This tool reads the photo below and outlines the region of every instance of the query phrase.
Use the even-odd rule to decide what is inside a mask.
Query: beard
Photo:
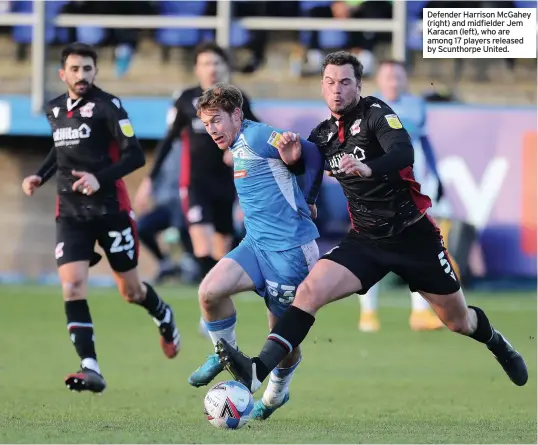
[[[359,99],[358,97],[354,97],[351,101],[346,104],[342,104],[336,108],[331,108],[330,111],[336,114],[343,115],[347,113],[356,107],[358,103]]]
[[[87,94],[91,89],[93,85],[93,83],[86,81],[79,81],[69,87],[70,90],[77,95],[82,97],[83,96]],[[80,89],[80,87],[84,87],[84,89]]]

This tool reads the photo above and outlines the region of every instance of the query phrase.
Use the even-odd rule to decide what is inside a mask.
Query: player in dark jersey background
[[[139,244],[129,198],[122,178],[145,164],[145,158],[128,116],[118,98],[105,92],[94,85],[97,69],[97,57],[93,47],[75,42],[62,51],[59,75],[67,87],[67,92],[49,102],[46,108],[46,115],[53,132],[54,145],[42,166],[37,173],[24,179],[22,186],[24,192],[30,196],[56,173],[57,185],[56,223],[57,241],[55,252],[62,288],[68,331],[81,361],[81,370],[68,375],[64,381],[70,390],[102,392],[106,385],[97,361],[92,319],[87,301],[87,292],[89,267],[101,258],[94,250],[97,241],[105,252],[121,295],[129,302],[145,308],[158,326],[161,337],[161,347],[168,358],[174,358],[179,350],[179,336],[171,307],[163,302],[151,286],[141,281],[137,268]]]
[[[325,305],[355,293],[363,293],[390,272],[400,275],[413,291],[419,291],[428,301],[438,316],[451,331],[467,336],[487,346],[513,383],[521,387],[529,380],[525,360],[499,332],[493,328],[483,310],[467,304],[459,282],[448,257],[438,228],[425,211],[432,205],[429,197],[421,193],[413,174],[413,147],[409,136],[392,108],[374,97],[361,97],[362,64],[353,56],[345,51],[327,55],[322,70],[322,92],[332,116],[314,129],[309,139],[316,144],[325,156],[332,173],[341,185],[348,201],[352,228],[342,242],[322,257],[299,287],[291,307],[280,319],[268,337],[258,357],[251,359],[221,340],[216,347],[222,362],[232,374],[254,392],[260,387],[261,383],[287,354],[302,343],[314,322],[317,311]],[[288,141],[280,150],[301,151],[300,142]]]
[[[228,82],[230,75],[230,63],[226,52],[214,42],[205,42],[195,49],[195,73],[199,81],[198,86],[184,90],[175,103],[175,118],[165,137],[158,146],[155,160],[149,176],[141,186],[150,190],[147,184],[159,174],[163,162],[170,152],[174,140],[181,137],[182,145],[180,188],[184,210],[188,224],[195,256],[199,264],[202,277],[231,249],[234,234],[233,209],[236,196],[233,179],[232,160],[229,153],[223,154],[210,137],[196,114],[196,102],[205,90],[220,82]],[[245,119],[257,121],[251,110],[249,100],[244,96],[243,110]]]

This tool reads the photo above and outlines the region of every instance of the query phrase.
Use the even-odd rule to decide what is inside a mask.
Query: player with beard
[[[181,137],[182,145],[180,192],[192,242],[195,257],[199,265],[202,278],[231,248],[234,234],[233,209],[236,196],[234,184],[231,155],[220,150],[208,134],[196,114],[196,103],[205,91],[220,82],[228,82],[230,74],[230,64],[226,52],[214,42],[204,42],[195,51],[195,73],[200,85],[183,91],[175,104],[175,118],[165,137],[158,146],[155,160],[148,177],[142,185],[147,191],[151,191],[151,182],[158,176],[164,161],[172,149],[173,141]],[[254,121],[258,120],[252,113],[249,101],[243,93],[244,102],[242,110],[246,119]]]
[[[74,43],[63,49],[61,56],[60,77],[67,87],[67,92],[49,102],[46,108],[46,115],[53,132],[54,145],[40,169],[35,174],[24,179],[22,186],[24,193],[30,196],[56,173],[57,181],[56,228],[57,243],[55,253],[62,290],[69,334],[81,361],[81,370],[66,377],[65,384],[71,390],[101,393],[106,386],[96,355],[93,324],[87,300],[89,267],[101,259],[94,249],[96,241],[103,248],[113,272],[120,294],[129,302],[140,306],[147,311],[159,328],[162,349],[168,358],[174,358],[179,350],[179,336],[171,307],[163,301],[149,284],[141,281],[137,268],[139,246],[134,219],[125,185],[122,178],[145,164],[145,158],[128,116],[119,99],[93,85],[97,72],[97,56],[93,47],[80,43]]]
[[[526,362],[499,331],[493,328],[484,311],[476,306],[468,306],[458,280],[446,252],[439,230],[426,211],[431,205],[430,198],[422,193],[413,175],[413,148],[409,135],[392,109],[376,97],[361,97],[362,64],[353,56],[343,51],[329,54],[325,59],[322,70],[322,92],[332,116],[313,129],[309,139],[319,147],[329,164],[331,172],[341,185],[348,201],[352,227],[341,243],[327,253],[319,260],[298,289],[293,303],[274,326],[258,356],[251,359],[221,339],[216,346],[221,361],[233,376],[254,392],[260,388],[263,381],[282,359],[302,343],[314,322],[317,311],[329,303],[356,293],[365,293],[389,272],[395,272],[407,282],[411,290],[420,292],[446,326],[452,331],[484,344],[494,356],[514,384],[522,386],[529,380]],[[279,149],[301,152],[301,143],[294,141]]]

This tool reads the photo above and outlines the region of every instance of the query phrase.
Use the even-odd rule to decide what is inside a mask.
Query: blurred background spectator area
[[[32,83],[32,54],[40,46],[32,45],[37,35],[29,20],[43,20],[42,39],[45,45],[45,72],[46,90],[53,93],[62,89],[54,73],[58,66],[59,46],[77,40],[97,46],[99,50],[101,81],[117,94],[140,95],[167,95],[193,82],[192,65],[192,49],[202,41],[215,39],[229,49],[234,62],[234,81],[255,98],[312,99],[316,91],[320,66],[325,54],[336,49],[345,49],[355,53],[365,66],[366,86],[380,59],[390,57],[405,61],[410,71],[411,89],[441,100],[456,98],[463,102],[536,104],[536,61],[531,59],[492,59],[426,60],[422,58],[422,8],[427,7],[536,7],[536,1],[278,1],[46,1],[36,8],[34,1],[5,1],[0,1],[0,53],[3,61],[12,60],[0,66],[0,82],[3,94],[29,94]],[[169,26],[174,23],[182,27]]]

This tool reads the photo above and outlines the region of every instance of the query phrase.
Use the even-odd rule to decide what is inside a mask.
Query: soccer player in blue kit
[[[298,134],[278,131],[268,125],[244,119],[241,109],[243,99],[240,91],[232,85],[219,84],[203,93],[197,104],[197,112],[207,131],[221,150],[230,150],[233,156],[235,183],[247,233],[240,245],[219,261],[203,280],[199,289],[200,308],[213,344],[222,338],[237,349],[235,334],[236,312],[231,296],[244,291],[255,291],[263,298],[268,309],[269,324],[271,329],[292,303],[297,288],[320,256],[315,239],[320,235],[313,221],[316,215],[315,203],[323,175],[323,159],[316,145],[300,138]],[[301,360],[301,351],[297,347],[283,359],[272,373],[266,390],[254,408],[253,419],[265,419],[289,400],[288,388],[294,372]],[[214,353],[189,377],[189,383],[197,387],[207,385],[224,369]],[[296,173],[305,175],[303,189],[297,184]]]

